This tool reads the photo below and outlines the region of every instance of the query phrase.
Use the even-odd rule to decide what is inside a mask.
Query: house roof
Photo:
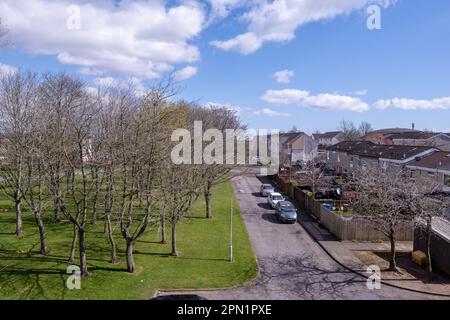
[[[301,136],[304,135],[304,132],[294,132],[292,133],[281,133],[280,136],[280,142],[283,144],[289,144]]]
[[[438,151],[440,152],[435,152],[429,155],[411,161],[406,165],[425,168],[429,169],[433,169],[450,170],[450,152],[446,152]]]
[[[369,134],[373,133],[384,134],[404,133],[405,132],[418,132],[420,131],[409,128],[385,128],[387,129],[383,129],[372,131]]]
[[[331,132],[319,133],[313,134],[314,139],[331,139],[342,133],[341,131],[335,131]]]
[[[348,152],[347,153],[364,157],[379,158],[395,160],[404,160],[413,157],[429,150],[433,150],[436,148],[429,147],[415,146],[393,145],[378,145],[368,141],[345,141],[332,146],[327,148],[327,150],[344,152]]]
[[[433,137],[442,134],[440,133],[428,132],[424,132],[418,131],[420,132],[407,132],[391,134],[386,137],[392,140],[397,139],[415,139],[420,140],[425,139],[429,139]]]
[[[348,152],[361,152],[373,146],[377,145],[369,141],[343,141],[339,143],[332,146],[327,147],[327,150],[333,151]]]

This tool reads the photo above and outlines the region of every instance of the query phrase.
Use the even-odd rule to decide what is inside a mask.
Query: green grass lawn
[[[117,231],[116,238],[119,248],[120,263],[116,265],[109,264],[110,254],[109,242],[103,231],[103,222],[89,228],[86,239],[88,264],[89,269],[92,274],[89,278],[82,279],[81,290],[70,290],[66,288],[66,281],[69,276],[66,272],[68,265],[67,260],[70,248],[72,225],[68,222],[58,224],[52,223],[52,213],[48,212],[45,217],[48,245],[52,256],[44,257],[38,254],[39,242],[37,227],[30,213],[25,211],[24,228],[25,234],[19,238],[14,235],[15,219],[13,203],[6,200],[0,200],[0,299],[149,299],[154,295],[156,289],[205,288],[216,288],[232,286],[248,281],[257,275],[257,266],[250,242],[233,193],[231,183],[227,182],[215,188],[212,206],[214,218],[210,220],[204,218],[204,202],[201,198],[196,204],[191,214],[182,221],[177,228],[179,257],[170,257],[170,242],[165,245],[158,243],[160,239],[159,230],[150,229],[135,246],[135,258],[137,270],[133,275],[125,272],[126,265],[124,257],[125,243]],[[234,263],[228,262],[229,238],[229,209],[230,197],[235,208],[233,229]],[[167,234],[170,240],[170,229]]]

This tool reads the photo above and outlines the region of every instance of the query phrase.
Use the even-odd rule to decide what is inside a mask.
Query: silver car
[[[297,220],[297,211],[295,207],[291,202],[287,201],[282,201],[278,202],[275,208],[275,215],[278,220],[284,223],[295,223]]]
[[[263,197],[267,197],[270,193],[276,192],[275,191],[271,184],[262,184],[260,188],[260,192]]]

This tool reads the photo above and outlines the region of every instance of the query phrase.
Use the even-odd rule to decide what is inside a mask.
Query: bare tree
[[[245,130],[246,127],[242,124],[237,116],[236,112],[225,107],[216,106],[212,106],[208,108],[203,108],[192,104],[189,109],[188,121],[191,126],[193,125],[194,121],[201,121],[203,130],[214,129],[221,133],[222,137],[226,137],[226,130]],[[212,189],[213,187],[231,178],[230,171],[237,166],[235,165],[226,163],[223,158],[219,161],[212,163],[206,163],[202,164],[200,172],[203,180],[203,193],[205,201],[206,211],[206,218],[211,219],[212,215],[211,209]],[[227,155],[223,148],[222,152],[225,158],[232,155]],[[215,154],[221,151],[214,149]],[[224,140],[220,142],[223,146],[225,142]],[[218,156],[212,153],[211,157]],[[212,140],[218,139],[218,137],[214,137]],[[213,141],[212,141],[213,144],[219,141]],[[207,143],[203,142],[201,143],[204,145]]]
[[[42,148],[48,179],[48,186],[52,193],[54,204],[54,220],[61,223],[62,202],[68,190],[63,188],[65,172],[67,171],[66,152],[67,145],[70,144],[70,121],[69,117],[75,110],[80,102],[80,95],[82,90],[81,83],[74,81],[67,74],[63,73],[55,74],[47,73],[43,75],[43,80],[39,87],[39,101],[45,133]]]
[[[376,167],[366,167],[355,172],[351,184],[356,187],[356,194],[352,201],[353,208],[358,213],[366,216],[372,223],[375,229],[379,231],[389,239],[391,246],[391,252],[389,266],[389,271],[397,271],[396,258],[396,232],[401,224],[413,224],[419,211],[419,207],[414,205],[422,201],[427,193],[431,190],[424,185],[417,184],[411,177],[405,169],[397,169],[391,168],[386,170]]]
[[[352,121],[344,120],[342,120],[339,125],[339,130],[343,132],[343,139],[347,141],[352,141],[359,140],[361,136],[359,131],[358,129]]]
[[[2,140],[4,158],[1,162],[1,170],[2,176],[0,185],[7,196],[13,200],[15,204],[16,220],[16,235],[21,235],[23,230],[22,214],[22,210],[21,206],[23,197],[22,195],[24,172],[25,172],[24,161],[25,154],[29,144],[30,136],[32,108],[36,94],[37,75],[29,72],[17,72],[8,74],[0,79],[0,107],[1,119],[0,128],[2,136]]]
[[[311,187],[312,193],[314,197],[319,188],[331,185],[324,175],[324,168],[318,159],[319,158],[315,158],[306,164],[305,171],[305,181],[301,181],[303,182]]]
[[[172,240],[171,245],[172,249],[171,256],[177,256],[180,254],[177,250],[177,239],[176,228],[178,224],[189,212],[201,193],[202,187],[201,169],[200,166],[186,164],[176,165],[167,160],[161,168],[164,173],[161,186],[163,197],[167,210],[167,217],[171,224],[172,234]]]
[[[373,131],[373,128],[371,124],[367,122],[364,121],[360,123],[358,130],[361,137],[363,137],[367,135],[369,133]]]
[[[362,138],[370,132],[373,131],[372,125],[369,123],[364,121],[360,123],[358,127],[351,121],[346,120],[342,120],[339,125],[339,130],[343,132],[343,136],[344,140],[349,141],[354,141],[362,139]]]
[[[89,208],[89,199],[92,189],[93,182],[91,177],[88,173],[88,168],[90,159],[88,150],[89,148],[91,129],[94,119],[98,112],[91,98],[84,89],[83,83],[79,80],[68,77],[66,79],[66,87],[73,91],[74,98],[76,101],[75,106],[68,115],[68,133],[69,137],[67,143],[64,147],[65,159],[68,170],[68,194],[74,205],[74,209],[67,205],[66,201],[62,200],[62,211],[74,226],[74,232],[73,245],[76,241],[76,237],[78,237],[78,243],[79,259],[81,276],[85,277],[89,275],[87,263],[85,240],[86,224],[88,220]],[[71,254],[74,251],[74,246],[72,246]],[[69,259],[73,259],[72,255]]]
[[[167,116],[172,113],[166,109],[167,100],[172,94],[170,90],[164,91],[165,89],[154,88],[142,99],[138,99],[134,107],[130,104],[122,106],[119,111],[117,125],[119,151],[118,156],[121,168],[122,182],[119,210],[119,217],[121,233],[126,243],[127,272],[135,272],[135,263],[133,253],[135,244],[145,232],[155,216],[155,209],[156,205],[154,201],[155,185],[157,181],[159,163],[166,159],[169,152],[170,142],[170,128],[167,124]],[[139,203],[136,198],[139,191],[138,182],[141,178],[142,182],[141,189],[145,202],[142,214],[138,214]]]
[[[415,217],[415,226],[425,237],[427,261],[427,270],[430,275],[433,271],[432,263],[431,244],[434,224],[438,224],[442,222],[438,218],[442,218],[445,206],[443,199],[438,192],[439,186],[438,184],[430,179],[422,177],[416,181],[421,197],[414,197],[410,200],[412,213]],[[425,192],[421,191],[425,188]]]
[[[26,171],[23,183],[21,185],[23,198],[33,215],[38,228],[40,241],[40,253],[44,255],[50,254],[47,246],[46,237],[45,224],[44,226],[42,215],[45,209],[47,196],[44,192],[45,186],[45,179],[44,158],[42,155],[41,149],[43,138],[43,132],[40,127],[41,123],[42,123],[38,116],[40,113],[36,112],[32,120],[33,130],[30,134],[30,139],[24,159]]]

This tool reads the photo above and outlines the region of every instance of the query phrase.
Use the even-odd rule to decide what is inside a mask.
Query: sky
[[[141,90],[171,77],[179,90],[178,97],[205,106],[215,104],[234,109],[250,128],[289,130],[294,126],[307,133],[336,130],[342,120],[371,123],[375,129],[391,127],[411,127],[412,123],[419,129],[450,132],[450,2],[446,0],[210,0],[199,1],[126,0],[0,0],[0,19],[8,29],[8,46],[0,49],[0,72],[5,73],[20,69],[40,72],[63,71],[84,79],[90,86],[103,86],[113,83],[133,83]]]

